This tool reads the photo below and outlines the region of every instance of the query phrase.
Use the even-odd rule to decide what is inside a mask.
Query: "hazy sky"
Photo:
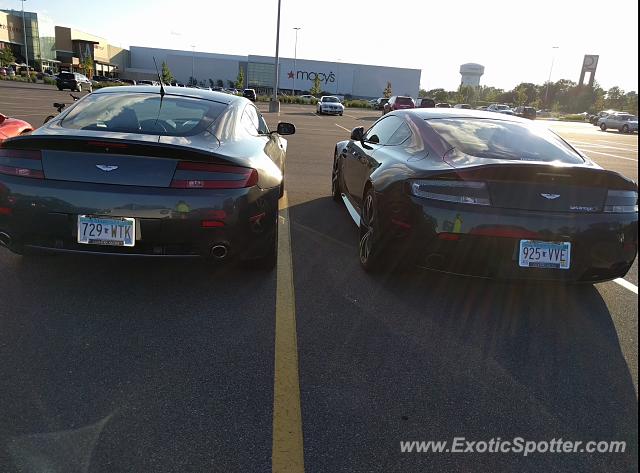
[[[607,6],[606,2],[590,0],[482,1],[474,0],[412,1],[282,0],[280,54],[293,58],[295,35],[293,27],[301,27],[298,38],[298,58],[417,68],[422,70],[421,86],[428,89],[440,87],[453,90],[460,83],[459,66],[467,61],[485,65],[485,73],[480,84],[509,89],[521,82],[543,83],[549,74],[554,46],[558,46],[551,80],[565,78],[578,81],[583,54],[600,54],[600,59],[596,78],[605,89],[617,85],[628,91],[638,89],[638,0],[625,0]],[[237,54],[274,55],[277,8],[277,0],[208,1],[150,0],[111,0],[95,2],[63,0],[26,0],[25,9],[39,13],[41,35],[53,35],[53,25],[68,26],[106,38],[113,44],[124,46],[136,45],[190,50],[193,44],[198,51]],[[0,7],[20,9],[20,0],[0,0]]]

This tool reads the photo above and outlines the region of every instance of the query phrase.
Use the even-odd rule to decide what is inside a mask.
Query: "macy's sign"
[[[288,79],[294,79],[294,75],[296,80],[304,80],[315,81],[317,77],[322,82],[326,84],[335,82],[335,74],[330,70],[329,74],[313,72],[301,71],[299,70],[295,72],[292,70],[288,72]]]

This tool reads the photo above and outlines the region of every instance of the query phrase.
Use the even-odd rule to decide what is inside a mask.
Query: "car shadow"
[[[401,439],[445,439],[465,433],[488,439],[494,436],[521,435],[542,438],[556,435],[579,440],[619,439],[629,442],[628,455],[550,460],[562,468],[627,468],[637,465],[637,395],[609,308],[595,285],[568,285],[548,283],[505,282],[457,276],[422,270],[367,274],[359,266],[357,255],[358,230],[343,206],[326,197],[290,208],[291,222],[297,294],[302,386],[318,386],[319,380],[352,379],[338,384],[344,392],[373,390],[381,419],[398,412],[398,404],[413,412],[416,424]],[[500,460],[483,460],[473,455],[465,460],[460,456],[428,464],[436,470],[453,465],[484,471],[514,469]],[[368,424],[343,427],[343,431],[365,436],[364,444],[377,442],[364,428],[384,430],[380,425],[393,425],[393,419],[379,420],[377,426]],[[388,468],[406,465],[404,471],[414,471],[415,465],[392,455]],[[371,336],[378,342],[368,347],[366,359],[353,354]],[[379,392],[371,383],[361,387],[360,380],[385,379]],[[322,287],[321,297],[299,287]],[[321,440],[343,453],[327,434]],[[307,365],[320,366],[324,371],[316,374],[307,369]],[[461,411],[472,417],[464,422],[456,420]],[[348,408],[330,405],[326,407],[346,414]],[[306,404],[320,402],[311,392]],[[361,398],[348,407],[358,412]],[[542,458],[532,470],[546,467]],[[432,428],[434,416],[443,424]],[[329,390],[323,388],[323,396],[330,397]],[[314,421],[315,416],[307,414],[306,420]],[[324,425],[328,431],[337,426]],[[367,463],[366,455],[358,459]]]

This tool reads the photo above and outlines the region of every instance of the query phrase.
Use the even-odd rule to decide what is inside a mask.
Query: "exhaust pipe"
[[[9,247],[12,241],[12,239],[10,235],[4,232],[0,232],[0,245],[2,246]]]
[[[211,251],[211,255],[214,259],[221,260],[225,259],[228,253],[228,247],[222,244],[217,244],[212,247]]]

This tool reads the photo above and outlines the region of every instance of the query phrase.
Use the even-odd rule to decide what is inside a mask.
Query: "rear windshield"
[[[573,163],[584,163],[583,158],[553,133],[541,127],[506,121],[486,119],[469,119],[454,118],[450,119],[429,119],[428,123],[435,131],[455,149],[465,154],[477,157],[495,159]]]
[[[396,102],[397,103],[403,105],[412,105],[414,104],[412,99],[409,97],[397,97]]]
[[[60,124],[64,128],[110,132],[163,135],[168,136],[191,136],[202,132],[210,126],[226,108],[226,104],[194,98],[165,95],[161,105],[160,94],[128,93],[104,93],[90,95],[75,106]]]
[[[75,77],[73,73],[63,72],[61,73],[60,73],[59,77],[63,79],[74,79]]]
[[[535,112],[535,109],[531,107],[524,107],[524,111],[527,112]]]

